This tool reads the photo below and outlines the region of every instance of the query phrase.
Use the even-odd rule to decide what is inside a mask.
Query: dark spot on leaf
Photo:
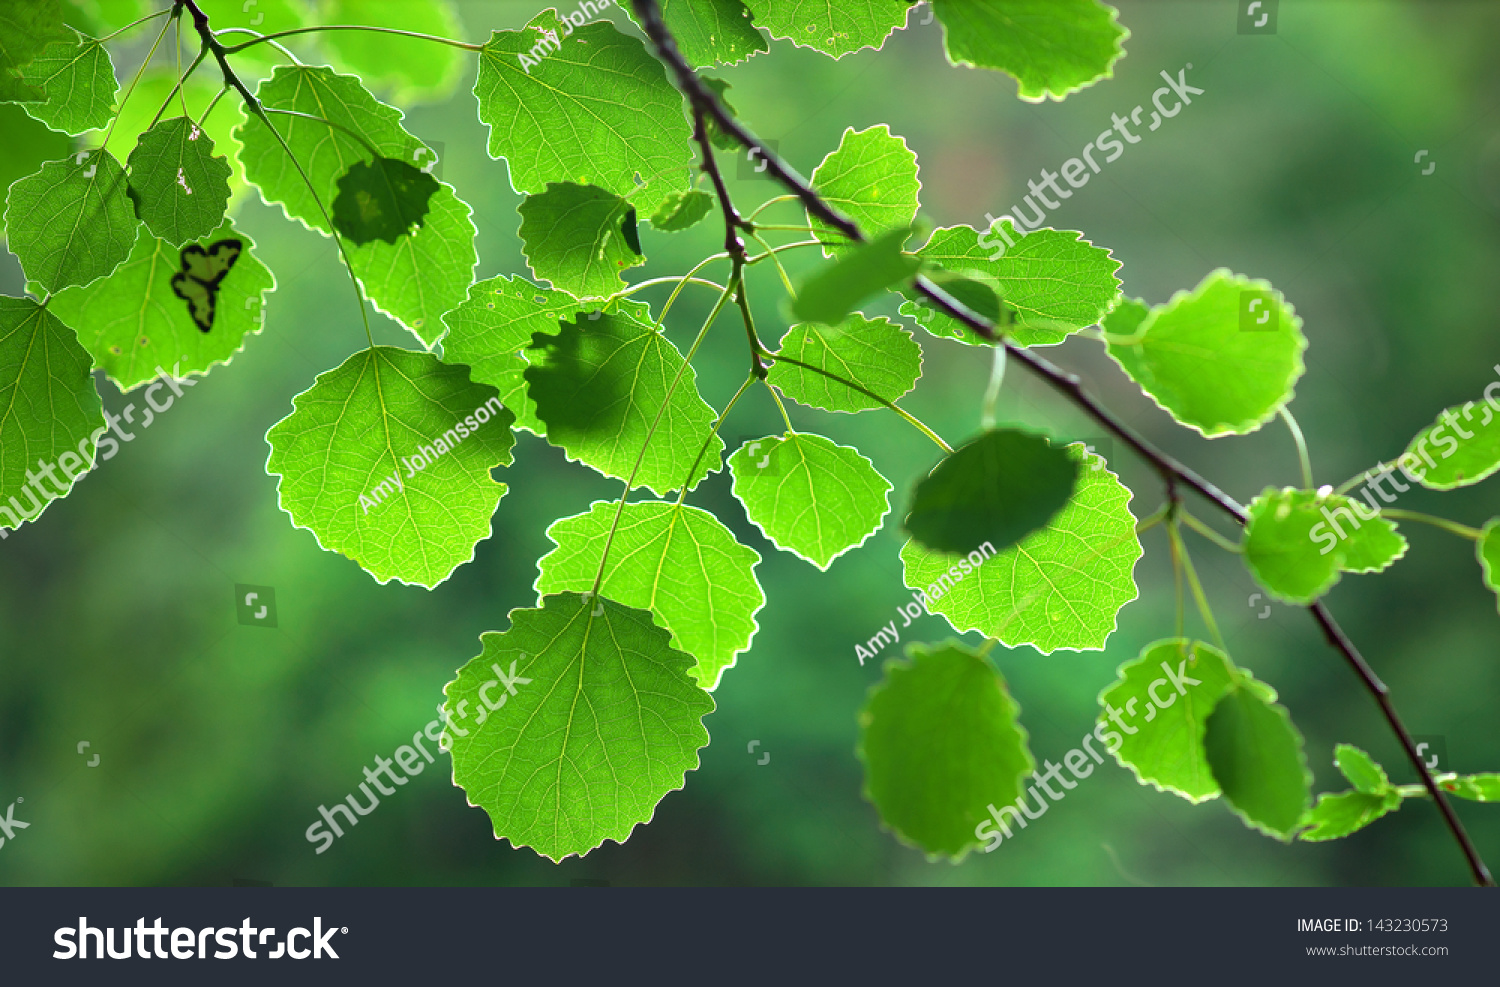
[[[438,182],[429,174],[401,160],[383,157],[370,162],[357,162],[337,181],[339,192],[333,203],[333,222],[339,233],[357,244],[366,244],[378,239],[391,243],[422,225],[429,210],[431,197],[439,188]]]

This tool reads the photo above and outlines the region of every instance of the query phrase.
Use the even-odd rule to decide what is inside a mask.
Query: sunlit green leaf
[[[741,0],[661,0],[660,5],[664,22],[676,41],[683,56],[692,66],[700,68],[719,64],[730,65],[770,49],[766,39],[752,24],[749,11]],[[635,21],[636,16],[631,5],[627,2],[619,5]]]
[[[1299,839],[1310,842],[1319,842],[1341,838],[1352,834],[1399,807],[1403,797],[1394,790],[1380,794],[1369,794],[1358,790],[1339,793],[1325,793],[1319,796],[1317,803],[1302,822],[1309,827],[1298,834]]]
[[[194,322],[191,304],[174,290],[173,280],[182,270],[181,249],[142,230],[130,256],[112,275],[85,286],[67,289],[53,297],[48,307],[68,324],[78,327],[80,341],[92,356],[94,365],[103,370],[123,389],[129,390],[167,370],[180,378],[192,373],[206,373],[215,365],[229,362],[244,346],[246,334],[261,332],[265,316],[265,295],[276,287],[272,273],[255,255],[253,240],[226,222],[201,241],[202,248],[229,239],[243,245],[232,267],[225,273],[214,293],[214,318],[207,333]]]
[[[784,436],[751,440],[729,457],[734,494],[743,503],[748,517],[775,545],[825,569],[841,554],[860,545],[878,530],[889,509],[888,493],[893,487],[857,449],[839,445],[822,435],[795,433]]]
[[[1011,232],[1014,245],[1008,247],[1000,232],[994,230],[983,236],[968,225],[938,229],[917,253],[926,261],[989,286],[1014,312],[1015,324],[1007,329],[1011,339],[1022,345],[1050,345],[1063,341],[1069,334],[1098,323],[1116,301],[1120,283],[1115,275],[1121,265],[1106,249],[1095,246],[1076,232],[1040,228],[1016,239],[1008,222],[1002,229]],[[934,335],[983,344],[966,326],[910,296],[900,310]]]
[[[1500,517],[1489,521],[1476,545],[1476,553],[1482,569],[1485,585],[1497,594],[1497,607],[1500,607]]]
[[[697,224],[711,212],[714,206],[714,197],[708,193],[692,190],[685,193],[673,193],[666,198],[662,205],[649,219],[653,229],[664,232],[675,232],[685,230]]]
[[[1233,683],[1236,669],[1224,653],[1206,644],[1173,637],[1147,645],[1139,657],[1120,665],[1118,680],[1100,694],[1099,728],[1118,763],[1131,769],[1140,782],[1198,803],[1221,794],[1203,750],[1205,723],[1217,703]],[[1110,743],[1110,732],[1119,740]]]
[[[1339,744],[1335,751],[1335,761],[1340,771],[1351,784],[1360,792],[1372,795],[1382,795],[1392,787],[1383,769],[1365,752],[1359,748],[1349,744]]]
[[[1100,79],[1111,77],[1114,63],[1124,55],[1123,44],[1130,32],[1117,23],[1115,9],[1095,0],[932,0],[934,13],[943,24],[947,55],[953,64],[1001,70],[1017,79],[1021,99],[1037,102],[1049,97],[1057,100]]]
[[[799,47],[809,47],[836,58],[863,48],[880,48],[891,33],[905,24],[911,0],[839,0],[835,2],[808,3],[803,0],[746,0],[756,24],[768,30],[773,39],[791,41]]]
[[[1450,490],[1478,483],[1500,470],[1500,400],[1488,396],[1491,391],[1500,391],[1500,385],[1492,384],[1486,391],[1486,398],[1480,402],[1470,401],[1443,411],[1432,425],[1414,437],[1399,461],[1406,473],[1429,489]]]
[[[921,186],[916,157],[901,137],[893,136],[885,123],[860,131],[846,129],[836,150],[828,154],[813,173],[812,182],[825,202],[857,224],[867,237],[874,238],[892,230],[909,228],[916,217]],[[834,256],[836,248],[849,249],[849,240],[810,212],[808,219],[827,256]]]
[[[571,294],[535,285],[520,277],[500,276],[473,284],[465,302],[442,316],[450,331],[442,338],[444,360],[470,366],[472,379],[498,388],[502,403],[517,416],[516,426],[542,436],[546,429],[535,416],[535,406],[528,395],[524,372],[528,364],[523,350],[532,345],[534,334],[555,335],[560,331],[560,322],[571,319],[582,307]]]
[[[856,412],[884,406],[866,393],[788,361],[793,359],[833,374],[893,403],[912,389],[921,375],[922,351],[908,330],[883,318],[869,319],[856,312],[837,326],[805,323],[791,327],[778,345],[779,354],[790,359],[779,360],[769,369],[769,382],[796,402],[834,412]]]
[[[1277,599],[1300,604],[1310,603],[1331,589],[1343,572],[1379,572],[1405,555],[1407,543],[1393,522],[1383,517],[1368,517],[1369,509],[1361,502],[1336,494],[1321,495],[1311,491],[1268,488],[1251,503],[1243,543],[1243,560],[1259,583]]]
[[[38,516],[54,498],[66,496],[75,479],[94,464],[97,431],[105,428],[101,401],[91,379],[89,358],[70,328],[33,300],[0,296],[0,528],[14,528]]]
[[[466,367],[445,365],[429,354],[379,346],[355,353],[339,367],[320,375],[313,387],[294,398],[294,412],[266,433],[271,449],[266,472],[279,477],[280,504],[298,527],[310,529],[322,547],[353,559],[383,584],[391,579],[432,588],[473,557],[476,544],[491,533],[491,518],[507,486],[491,479],[490,469],[511,463],[513,414],[501,407],[492,387],[471,382]]]
[[[443,332],[442,315],[463,301],[477,264],[476,231],[470,207],[456,196],[450,186],[442,182],[430,201],[430,209],[421,227],[391,244],[378,240],[348,248],[354,270],[377,309],[393,317],[430,347]]]
[[[1276,416],[1278,409],[1293,400],[1293,386],[1305,370],[1302,355],[1308,344],[1301,330],[1302,320],[1268,283],[1219,269],[1209,274],[1192,292],[1180,291],[1167,303],[1154,308],[1129,337],[1108,337],[1108,352],[1128,375],[1161,407],[1178,421],[1210,437],[1253,432]]]
[[[708,449],[689,486],[718,468],[724,444],[711,430],[716,414],[697,392],[696,372],[651,321],[647,306],[627,299],[618,310],[593,320],[580,315],[553,336],[540,336],[525,355],[530,365],[523,373],[538,417],[546,426],[546,441],[607,476],[626,480],[640,463],[633,482],[662,495],[683,485],[706,442]],[[680,371],[681,375],[669,397],[668,389]]]
[[[1115,626],[1118,612],[1139,594],[1132,573],[1142,550],[1128,505],[1132,495],[1104,465],[1103,459],[1076,443],[1068,448],[1082,468],[1072,500],[1046,527],[1009,549],[990,555],[983,547],[966,557],[935,553],[909,540],[901,551],[907,586],[922,593],[931,612],[943,614],[959,632],[975,630],[1012,648],[1028,643],[1044,654],[1057,650],[1101,650]]]
[[[1046,525],[1068,502],[1078,477],[1078,465],[1066,447],[1055,446],[1044,436],[1016,429],[990,429],[946,457],[916,485],[904,527],[924,547],[938,552],[967,553],[988,542],[996,552],[1005,550]]]
[[[622,229],[632,208],[626,200],[593,186],[564,183],[549,185],[544,193],[527,196],[518,209],[522,220],[519,233],[527,261],[536,276],[582,299],[607,297],[625,287],[622,271],[645,263],[645,259],[630,245]]]
[[[1445,790],[1458,797],[1473,801],[1488,802],[1500,802],[1500,774],[1489,773],[1461,776],[1441,785]]]
[[[715,709],[712,698],[691,680],[692,657],[669,646],[669,634],[654,623],[650,612],[570,593],[544,598],[541,608],[512,610],[510,630],[481,635],[482,653],[469,661],[444,689],[455,781],[490,816],[496,838],[529,847],[555,861],[592,850],[608,839],[624,843],[636,825],[649,822],[659,801],[684,784],[686,773],[699,767],[699,751],[710,741],[701,719]]]
[[[958,641],[933,646],[914,644],[907,648],[908,659],[887,661],[884,680],[873,688],[860,716],[861,736],[857,753],[865,765],[864,794],[878,809],[883,824],[905,842],[931,854],[959,858],[977,845],[977,830],[992,818],[989,806],[1008,806],[1023,797],[1024,780],[1035,768],[1016,702],[1008,693],[1004,679],[986,659]]]
[[[63,36],[46,44],[36,56],[20,70],[19,81],[21,86],[39,91],[44,95],[41,100],[22,103],[27,113],[56,131],[76,135],[108,124],[112,116],[118,86],[109,52],[101,42],[68,28]]]
[[[96,150],[44,165],[40,171],[13,184],[8,193],[5,224],[9,249],[17,256],[27,279],[40,285],[42,289],[51,293],[72,285],[82,285],[109,274],[129,256],[140,225],[129,197],[125,172],[109,151]]]
[[[129,158],[130,174],[129,185],[137,212],[150,233],[175,247],[206,237],[223,223],[230,192],[228,181],[232,170],[223,156],[214,157],[214,141],[186,116],[163,120],[142,135]]]
[[[667,80],[663,65],[647,52],[641,40],[621,34],[612,24],[601,20],[576,28],[564,24],[549,7],[520,30],[495,31],[480,54],[475,90],[481,121],[490,127],[489,154],[507,159],[513,188],[528,195],[542,194],[551,183],[590,185],[629,199],[644,214],[651,215],[670,193],[688,190],[693,150],[680,92]]]
[[[752,569],[760,560],[759,553],[737,542],[731,532],[714,516],[696,507],[658,502],[627,503],[615,529],[618,503],[600,501],[586,513],[554,522],[546,533],[557,547],[540,560],[536,591],[543,596],[567,591],[590,592],[599,571],[600,555],[606,543],[611,546],[599,593],[608,599],[647,610],[672,634],[672,645],[697,659],[690,674],[703,688],[712,691],[740,652],[747,651],[757,627],[755,616],[766,600]]]

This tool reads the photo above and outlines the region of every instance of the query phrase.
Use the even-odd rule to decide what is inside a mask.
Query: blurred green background
[[[303,831],[433,715],[444,684],[515,607],[529,606],[548,524],[620,489],[534,437],[522,436],[489,540],[436,591],[377,583],[349,560],[322,551],[279,510],[264,435],[315,378],[364,344],[333,246],[250,195],[238,218],[279,280],[263,331],[41,518],[0,542],[0,801],[31,826],[0,848],[3,884],[549,885],[604,881],[614,884],[1466,884],[1466,866],[1432,806],[1419,800],[1347,841],[1285,846],[1248,831],[1218,802],[1193,807],[1109,764],[1016,838],[953,866],[896,843],[861,796],[857,712],[881,670],[854,654],[904,599],[896,521],[911,483],[934,464],[934,449],[893,415],[837,416],[791,406],[793,423],[859,447],[897,487],[885,529],[823,573],[764,542],[717,473],[692,496],[765,557],[757,571],[768,598],[753,645],[718,687],[702,764],[629,840],[556,865],[494,839],[487,817],[453,787],[444,757],[319,856]],[[887,123],[919,153],[925,214],[938,225],[983,224],[1025,194],[1025,181],[1059,165],[1181,69],[1204,93],[1064,203],[1048,220],[1114,250],[1127,293],[1157,304],[1220,266],[1271,281],[1295,305],[1311,343],[1294,410],[1309,438],[1318,483],[1336,483],[1394,454],[1443,407],[1479,396],[1500,363],[1494,311],[1500,250],[1500,3],[1281,0],[1276,35],[1238,35],[1232,0],[1141,0],[1118,4],[1131,36],[1113,77],[1058,103],[1022,104],[1009,77],[950,67],[921,10],[884,48],[835,60],[784,44],[723,74],[740,115],[807,175],[848,128]],[[1442,737],[1451,770],[1499,770],[1500,621],[1467,542],[1407,523],[1412,553],[1384,576],[1346,576],[1330,604],[1387,684],[1413,733]],[[1303,733],[1320,791],[1346,788],[1330,763],[1336,742],[1365,746],[1401,783],[1414,780],[1369,696],[1302,610],[1266,604],[1237,560],[1188,536],[1235,659],[1278,689]],[[1173,634],[1175,605],[1164,533],[1147,534],[1138,600],[1125,608],[1105,653],[993,652],[1019,703],[1035,757],[1057,761],[1092,727],[1098,693],[1145,643]],[[1267,486],[1297,483],[1295,451],[1283,427],[1210,443],[1173,425],[1085,339],[1047,350],[1135,426],[1244,502]],[[409,108],[407,127],[441,152],[441,174],[476,211],[481,277],[525,271],[505,164],[488,159],[471,92],[471,64],[448,97]],[[919,333],[927,362],[909,407],[954,443],[977,430],[987,354]],[[1100,433],[1045,387],[1012,369],[1000,413],[1073,439]],[[642,230],[646,278],[682,272],[722,239],[714,221],[682,235]],[[743,335],[727,318],[698,360],[705,397],[721,407],[745,373]],[[1500,505],[1494,481],[1456,494],[1405,493],[1400,506],[1482,524]],[[463,37],[480,40],[533,18],[540,0],[457,4]],[[724,429],[730,447],[781,428],[765,393],[751,392]],[[279,627],[240,626],[233,603],[236,583],[274,586]],[[5,182],[68,150],[28,129],[25,145],[0,140]],[[1500,806],[1456,807],[1491,866],[1500,865]],[[1143,517],[1161,503],[1160,483],[1136,462],[1105,445]],[[785,327],[774,272],[761,268],[751,288],[768,345]],[[690,287],[668,327],[680,344],[692,336],[713,299]],[[726,161],[742,209],[778,191]],[[116,15],[133,0],[94,0],[75,20]],[[204,4],[220,23],[244,16],[240,0]],[[8,254],[0,264],[5,293],[20,293],[20,269]],[[377,340],[414,347],[415,340],[378,317]],[[913,627],[929,642],[951,633],[940,616]],[[225,100],[209,129],[219,139],[237,110]],[[139,64],[144,44],[117,59],[122,76]],[[100,380],[108,409],[131,401]],[[815,258],[791,253],[793,277]],[[411,41],[410,59],[439,55]]]

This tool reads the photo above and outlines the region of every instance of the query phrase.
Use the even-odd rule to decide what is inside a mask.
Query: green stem
[[[768,252],[746,259],[746,266],[752,266],[768,257],[772,257],[787,250],[810,246],[822,246],[821,242],[816,240],[801,241],[772,248]],[[728,256],[727,252],[716,255],[714,259]]]
[[[790,421],[789,416],[781,399],[775,388],[768,381],[762,378],[762,380],[776,405],[781,415],[786,426],[788,436],[796,434],[796,430]]]
[[[799,232],[816,234],[822,231],[807,226],[787,225],[768,225],[756,224],[755,229],[759,231],[778,231]]]
[[[354,138],[375,159],[379,159],[384,156],[368,139],[356,131],[348,127],[329,119],[305,112],[266,106],[262,105],[263,112],[273,113],[306,119],[323,124],[332,129],[336,129],[345,133]]]
[[[125,107],[153,58],[156,51],[175,18],[169,18],[151,47],[147,55],[140,66],[124,96],[119,101],[104,140],[99,149],[102,153],[108,145]]]
[[[779,353],[766,352],[762,355],[776,361],[783,361],[816,373],[861,393],[878,402],[883,406],[896,413],[938,445],[945,453],[952,454],[953,450],[947,443],[930,428],[914,416],[894,403],[856,383],[819,367],[811,365]]]
[[[1166,503],[1151,515],[1137,522],[1134,530],[1137,535],[1147,532],[1162,522],[1171,510],[1171,503]]]
[[[453,47],[475,52],[484,51],[483,46],[437,36],[391,28],[362,25],[326,25],[291,29],[260,36],[251,40],[225,49],[225,54],[234,54],[254,45],[285,37],[309,33],[329,31],[363,31],[396,35],[439,43]],[[236,29],[230,28],[218,33],[227,33]]]
[[[644,288],[666,283],[674,283],[682,285],[689,283],[700,284],[711,287],[720,292],[727,290],[725,287],[714,282],[689,275],[681,278],[676,276],[655,278],[633,285],[607,299],[606,303],[629,297]]]
[[[685,287],[694,276],[699,271],[714,261],[728,257],[728,253],[719,253],[706,258],[684,275],[666,302],[658,319],[660,323],[665,324],[666,316]],[[722,291],[726,293],[729,289],[726,286]]]
[[[706,455],[708,449],[732,409],[756,378],[752,373],[746,379],[718,417],[709,435],[705,440],[680,490],[676,505],[680,507],[683,503],[686,495],[699,466]]]
[[[731,285],[721,295],[668,386],[662,402],[649,428],[637,458],[627,479],[609,532],[604,545],[592,592],[597,597],[602,581],[609,553],[621,519],[626,501],[635,484],[635,480],[655,432],[677,387],[692,359],[713,324],[728,301],[735,283],[731,280]]]
[[[1430,797],[1429,791],[1421,784],[1395,786],[1397,791],[1404,797]],[[1458,778],[1457,773],[1450,772],[1433,775],[1434,783],[1443,784],[1454,781]]]
[[[1433,526],[1449,532],[1467,540],[1477,542],[1483,535],[1483,531],[1450,520],[1418,512],[1396,509],[1383,509],[1380,512],[1382,516],[1402,520],[1408,520]]]
[[[789,296],[795,299],[796,293],[783,266],[773,250],[770,244],[756,233],[752,231],[747,234],[768,252],[764,256],[770,256],[777,270],[781,280]]]
[[[759,206],[746,217],[746,221],[750,222],[763,211],[770,206],[783,202],[790,201],[797,201],[799,197],[794,195],[781,195],[772,198],[763,203]]]
[[[106,43],[123,33],[165,14],[170,14],[174,8],[169,7],[156,11],[120,28],[106,37],[98,39],[101,44]]]
[[[1301,429],[1289,410],[1284,405],[1278,409],[1280,416],[1286,424],[1293,438],[1297,449],[1302,475],[1304,489],[1310,490],[1314,489],[1313,473],[1307,445]]]
[[[224,86],[211,100],[204,112],[200,121],[200,126],[206,125],[207,119],[224,95],[230,91],[230,87]]]
[[[179,77],[175,86],[153,118],[147,129],[153,127],[158,123],[175,96],[184,92],[185,83],[196,70],[206,56],[208,51],[201,49],[197,57],[190,64],[186,73],[182,73],[180,63],[180,41],[179,43]],[[184,94],[183,103],[184,117],[189,117]]]
[[[981,424],[983,429],[987,431],[995,427],[997,407],[1006,368],[1006,349],[1002,346],[995,346],[990,378],[984,398],[981,414]]]
[[[1180,552],[1184,571],[1200,615],[1220,650],[1227,653],[1227,648],[1217,625],[1186,546],[1182,542],[1180,532],[1175,522],[1169,526],[1169,532]]]
[[[767,370],[760,357],[764,349],[758,338],[748,300],[743,272],[744,259],[741,254],[733,259],[734,271],[732,276],[737,285],[736,302],[741,312],[743,325],[746,331],[752,360],[752,373],[763,380],[767,377]]]
[[[1243,550],[1241,546],[1229,540],[1185,510],[1181,514],[1182,519],[1193,530],[1225,551],[1235,554],[1241,554]]]
[[[1370,482],[1371,474],[1378,473],[1382,474],[1393,468],[1395,464],[1382,463],[1357,475],[1335,488],[1334,493],[1341,496],[1345,495],[1351,489],[1359,484]]]

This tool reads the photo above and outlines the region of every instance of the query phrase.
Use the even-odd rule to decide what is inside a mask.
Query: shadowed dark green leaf
[[[933,855],[961,859],[981,839],[975,831],[991,818],[989,806],[1008,806],[1023,797],[1023,780],[1035,767],[1025,729],[1019,724],[1019,707],[1007,690],[1004,679],[986,659],[955,639],[933,647],[915,643],[907,648],[907,659],[886,661],[883,681],[872,688],[860,716],[861,735],[857,754],[865,766],[864,796],[877,808],[883,825],[905,842]]]
[[[23,80],[21,73],[43,50],[48,43],[59,38],[66,38],[68,30],[63,23],[60,0],[5,0],[0,6],[0,101],[38,100],[46,96],[41,87]]]
[[[874,240],[850,249],[835,260],[819,267],[804,282],[792,306],[792,311],[798,319],[834,325],[841,324],[863,300],[914,277],[921,265],[920,258],[902,251],[902,246],[912,233],[910,228],[891,231]]]
[[[357,161],[338,181],[339,192],[333,203],[332,213],[335,227],[341,234],[357,244],[365,244],[378,239],[392,244],[424,223],[432,199],[440,184],[430,175],[402,160],[380,157],[373,162]]]
[[[554,335],[538,336],[524,355],[530,364],[523,373],[538,417],[545,425],[547,442],[609,477],[626,479],[640,460],[634,483],[662,495],[681,486],[706,442],[709,449],[690,486],[718,468],[724,443],[711,429],[717,415],[698,393],[695,371],[651,320],[648,306],[626,299],[617,310],[593,320],[581,315]],[[669,397],[668,388],[681,370],[681,376]]]
[[[1053,445],[1046,437],[1017,429],[997,429],[986,432],[953,452],[917,483],[903,527],[919,542],[933,551],[965,554],[990,541],[995,551],[1003,551],[1046,525],[1068,502],[1077,481],[1078,465],[1065,447]]]
[[[1232,809],[1248,825],[1280,840],[1288,840],[1301,822],[1310,805],[1312,776],[1306,765],[1303,740],[1285,708],[1275,703],[1275,691],[1241,670],[1237,683],[1225,693],[1207,719],[1203,746],[1213,776]]]
[[[545,598],[540,608],[512,610],[510,630],[482,634],[482,653],[469,661],[444,688],[455,784],[489,814],[496,838],[530,848],[554,861],[587,853],[609,839],[623,843],[637,825],[650,822],[659,801],[684,785],[686,773],[699,767],[699,752],[710,740],[701,720],[714,710],[714,701],[691,679],[692,657],[669,646],[669,633],[656,624],[650,612],[568,592]]]

